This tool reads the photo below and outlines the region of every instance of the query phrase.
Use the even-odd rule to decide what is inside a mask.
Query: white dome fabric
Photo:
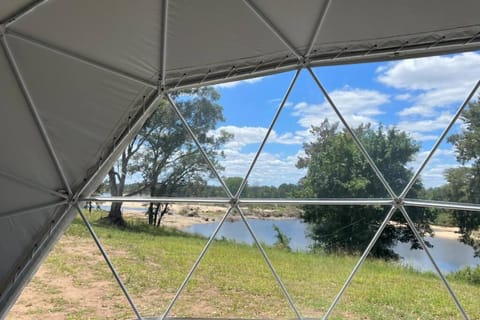
[[[475,50],[480,48],[480,0],[440,1],[346,0],[332,1],[310,0],[205,0],[199,1],[175,0],[81,0],[22,1],[4,0],[0,2],[0,246],[0,318],[5,315],[52,246],[76,215],[75,204],[94,190],[121,150],[150,114],[163,93],[181,88],[242,79],[310,66],[328,65],[394,59]]]

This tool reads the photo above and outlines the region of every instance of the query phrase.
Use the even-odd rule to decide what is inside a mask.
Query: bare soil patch
[[[12,320],[47,319],[86,319],[114,319],[121,314],[125,314],[126,310],[119,310],[116,306],[125,304],[124,299],[117,290],[113,281],[106,281],[97,275],[84,268],[76,270],[74,261],[65,261],[65,265],[55,268],[49,263],[43,263],[29,285],[25,288],[17,302],[12,309],[7,319]],[[65,236],[57,244],[54,250],[61,257],[63,251],[69,251],[69,256],[82,260],[82,264],[93,265],[101,263],[106,264],[91,240],[75,237]]]

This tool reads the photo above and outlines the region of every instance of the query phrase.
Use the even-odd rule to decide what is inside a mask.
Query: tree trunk
[[[156,226],[159,227],[162,219],[164,215],[168,212],[169,203],[165,203],[163,208],[158,219]]]
[[[153,225],[154,224],[153,217],[153,203],[151,203],[149,204],[148,213],[148,221],[149,225]]]
[[[112,203],[108,217],[109,221],[116,225],[123,226],[125,226],[125,222],[122,215],[121,209],[122,203],[120,202],[114,202],[116,203]]]
[[[126,224],[123,218],[121,210],[122,202],[116,202],[112,203],[107,219],[112,223],[119,226],[125,226]],[[113,167],[112,167],[108,174],[109,178],[110,187],[112,196],[123,196],[124,181],[120,180],[117,184],[116,174],[117,175]]]
[[[160,203],[156,203],[155,208],[154,214],[153,225],[155,226],[157,223],[158,213],[161,205]]]

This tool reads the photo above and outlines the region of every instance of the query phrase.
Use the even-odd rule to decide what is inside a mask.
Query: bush
[[[455,272],[450,275],[453,279],[458,280],[464,281],[475,285],[480,285],[480,265],[477,265],[477,266],[473,268],[469,266],[466,267],[456,272]]]
[[[275,235],[276,241],[274,244],[275,247],[281,249],[289,251],[291,251],[290,244],[291,238],[286,235],[286,234],[282,232],[278,226],[274,224],[273,227],[274,230],[276,234]]]

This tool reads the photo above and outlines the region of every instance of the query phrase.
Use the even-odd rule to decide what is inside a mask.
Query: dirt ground
[[[31,282],[25,289],[7,317],[8,320],[48,319],[57,320],[66,319],[65,310],[69,310],[72,319],[81,318],[86,319],[85,313],[89,312],[88,319],[112,318],[114,316],[111,305],[124,304],[122,297],[116,293],[112,292],[112,283],[105,281],[98,281],[97,277],[86,270],[78,270],[76,275],[81,274],[82,283],[75,282],[73,278],[61,270],[55,270],[44,263],[39,269]],[[63,237],[56,246],[55,250],[63,251],[68,249],[75,251],[75,255],[87,260],[89,264],[105,263],[94,245],[92,246],[91,240],[74,237]],[[65,266],[66,269],[72,266]]]
[[[32,281],[24,290],[19,299],[12,309],[6,320],[18,320],[41,319],[47,318],[52,320],[69,319],[97,319],[134,318],[124,297],[116,285],[111,282],[105,281],[103,277],[93,274],[87,270],[73,270],[79,277],[70,276],[75,265],[71,260],[64,265],[65,270],[52,268],[45,264],[41,266]],[[226,213],[226,208],[221,206],[185,206],[173,205],[170,210],[170,214],[165,215],[162,225],[178,228],[185,228],[192,224],[216,222]],[[92,265],[105,262],[89,238],[67,237],[62,238],[56,246],[55,250],[63,251],[68,250],[73,251],[77,257],[88,264]],[[433,226],[436,237],[454,239],[458,238],[457,228]],[[125,210],[126,216],[143,214],[137,211]],[[202,310],[202,303],[194,304],[200,314],[209,310]],[[270,220],[269,212],[263,212],[262,215],[256,214],[255,217],[259,218],[266,215]],[[141,207],[141,204],[131,203],[125,207]],[[121,252],[114,252],[115,256],[121,254]],[[68,318],[64,310],[68,310]],[[78,278],[83,279],[78,283]]]
[[[62,266],[56,269],[47,264],[43,264],[39,269],[32,280],[22,293],[17,302],[13,307],[6,319],[11,320],[48,319],[56,320],[67,319],[122,319],[136,318],[114,280],[105,281],[103,277],[93,274],[87,270],[76,270],[74,261],[67,261],[54,264]],[[213,206],[171,205],[169,213],[165,215],[161,225],[182,229],[194,224],[218,222],[228,210],[224,206]],[[73,256],[82,259],[82,265],[86,263],[89,265],[104,264],[104,261],[91,239],[65,236],[56,245],[54,250],[59,253],[59,257],[68,250],[68,256]],[[138,203],[125,203],[125,205],[124,216],[144,217],[143,213],[137,209],[145,207]],[[246,208],[245,212],[249,218],[281,218],[272,216],[272,210],[262,210],[250,213]],[[212,312],[210,305],[203,305],[201,301],[197,301],[191,305],[197,314],[207,314]],[[123,254],[112,248],[106,249],[113,257]],[[233,215],[228,219],[232,220],[239,219],[238,215]],[[143,308],[141,299],[135,299]],[[72,271],[77,276],[71,277]],[[104,272],[110,272],[106,267]]]

